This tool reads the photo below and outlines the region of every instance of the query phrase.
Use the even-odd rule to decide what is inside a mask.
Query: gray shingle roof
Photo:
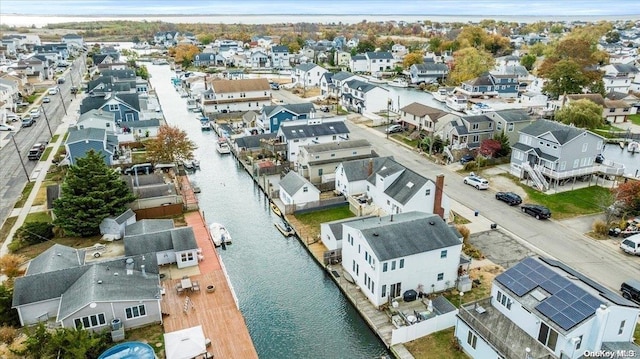
[[[495,111],[495,114],[502,118],[507,122],[523,122],[532,121],[533,119],[528,113],[527,111],[518,109],[509,109],[503,110]]]
[[[72,284],[86,272],[89,266],[80,266],[69,268],[20,277],[15,279],[14,286],[14,291],[12,305],[13,307],[60,297]]]
[[[250,136],[245,136],[237,138],[234,140],[236,144],[239,148],[254,149],[260,148],[260,140],[263,139],[267,140],[276,138],[277,133],[270,133],[268,134],[262,134]]]
[[[66,141],[66,144],[70,144],[87,140],[101,141],[105,140],[106,133],[105,129],[97,128],[90,128],[78,129],[72,126],[69,130],[69,134]]]
[[[488,122],[492,122],[494,121],[485,115],[471,115],[469,116],[463,116],[462,119],[469,123],[477,123]]]
[[[315,187],[307,180],[294,171],[290,171],[279,183],[279,185],[287,194],[292,195],[298,192],[303,186],[307,185],[310,189]]]
[[[381,176],[384,178],[401,172],[401,173],[392,184],[388,185],[384,193],[398,202],[405,205],[409,200],[415,196],[425,183],[430,180],[420,175],[398,163],[392,158],[388,158],[382,163],[381,163],[378,169],[374,171],[372,175],[367,178],[367,181],[375,185],[377,175]]]
[[[333,142],[303,146],[305,147],[308,153],[316,153],[330,151],[340,149],[346,149],[359,147],[370,146],[372,145],[367,140],[363,139],[359,139],[357,140],[349,140],[345,141]]]
[[[160,125],[160,120],[158,119],[148,119],[150,120],[129,121],[125,124],[129,128],[135,128],[154,127],[159,127]]]
[[[355,80],[350,80],[345,83],[349,88],[364,92],[368,92],[374,89],[378,88],[387,90],[377,85],[354,79]]]
[[[355,76],[355,75],[349,72],[344,71],[340,71],[340,72],[333,74],[332,79],[333,80],[341,81],[349,78]]]
[[[381,51],[377,52],[366,52],[365,54],[368,59],[393,59],[393,55],[389,52],[384,52]]]
[[[423,63],[421,64],[414,64],[415,68],[420,71],[428,71],[443,72],[441,71],[447,72],[449,67],[445,64],[439,63]]]
[[[300,64],[294,69],[299,70],[300,70],[304,72],[307,72],[319,65],[312,63],[302,63],[304,64]]]
[[[129,236],[152,233],[169,230],[174,228],[174,223],[172,219],[143,219],[125,227],[125,236]]]
[[[154,252],[168,251],[169,250],[180,251],[192,249],[197,249],[197,244],[192,227],[180,227],[158,232],[133,235],[126,235],[124,239],[125,253],[128,256]]]
[[[585,132],[585,130],[570,126],[561,124],[557,122],[539,119],[521,130],[521,132],[527,134],[538,137],[546,133],[551,133],[558,142],[558,143],[562,145],[579,136]]]
[[[135,212],[132,211],[134,210],[128,209],[120,215],[115,218],[115,222],[119,224],[125,223],[129,218],[135,217]]]
[[[348,134],[350,132],[344,122],[340,121],[333,122],[325,122],[318,124],[308,125],[310,124],[303,124],[289,123],[285,122],[280,125],[280,128],[286,140],[314,137],[332,135],[337,135]]]
[[[373,216],[364,216],[360,217],[355,217],[327,222],[329,229],[333,234],[333,235],[336,239],[337,240],[342,240],[342,232],[343,224],[346,224],[351,222],[369,218],[373,218]]]
[[[81,250],[74,248],[58,244],[54,244],[54,245],[30,261],[26,274],[26,275],[30,275],[54,271],[83,265],[85,257],[85,250]]]
[[[270,106],[263,106],[262,111],[269,118],[284,110],[292,113],[296,115],[315,113],[315,106],[311,103],[298,103],[294,104],[289,104]]]
[[[288,46],[272,46],[271,49],[272,52],[274,53],[278,52],[279,53],[285,53],[289,52],[289,50]]]
[[[382,165],[389,159],[393,160],[393,157],[389,156],[390,157],[381,157],[366,159],[361,159],[349,161],[342,162],[342,165],[345,176],[350,182],[363,180],[367,179],[370,175],[369,170],[369,166],[371,165],[372,174],[379,170]]]
[[[365,239],[372,249],[379,261],[389,260],[463,244],[461,240],[444,220],[436,214],[428,214],[421,212],[408,212],[399,214],[377,218],[372,218],[351,222],[344,225],[361,231]]]

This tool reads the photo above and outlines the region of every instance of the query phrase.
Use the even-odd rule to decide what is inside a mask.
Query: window
[[[382,285],[381,293],[383,298],[386,297],[386,285]]]
[[[109,111],[111,112],[115,111],[119,111],[119,105],[117,104],[110,104],[109,107]]]
[[[626,322],[626,320],[622,320],[619,328],[618,335],[622,335],[623,331],[624,333],[624,329]]]
[[[475,123],[472,125],[472,129],[475,130],[477,130],[479,128],[479,124]]]
[[[399,263],[399,267],[400,269],[404,268],[404,259],[400,259]]]
[[[588,143],[584,143],[582,147],[582,152],[586,152],[588,148]]]
[[[383,263],[383,272],[387,272],[388,268],[388,263],[384,262],[386,263]]]
[[[356,270],[356,264],[355,260],[353,260],[352,265],[352,271],[355,272]]]
[[[579,161],[581,160],[577,159],[575,160],[574,161],[573,168],[577,168],[579,165]]]
[[[469,330],[467,339],[467,343],[474,349],[476,349],[477,340],[477,336],[470,330]]]
[[[425,194],[425,196],[429,196],[430,194],[430,189],[426,189]]]
[[[323,169],[321,168],[319,169],[318,170],[318,176],[322,176],[323,174]]]
[[[440,258],[447,258],[447,250],[442,250],[440,254]]]
[[[581,334],[578,338],[577,336],[577,341],[575,345],[575,350],[579,350],[580,349],[583,337]]]
[[[181,262],[189,262],[194,260],[194,256],[193,252],[188,252],[186,253],[181,253]]]
[[[100,313],[100,314],[83,317],[74,319],[74,324],[77,330],[78,329],[82,328],[87,329],[105,325],[106,321],[104,313]]]
[[[540,329],[538,337],[538,341],[553,351],[555,351],[556,343],[557,343],[558,333],[552,329],[547,325],[545,323],[541,323]]]
[[[308,192],[308,187],[306,186],[303,187],[303,192]]]
[[[513,123],[509,123],[507,126],[507,131],[509,132],[513,132],[514,130],[514,125]]]
[[[479,137],[478,135],[474,135],[473,137],[472,135],[472,142],[475,143],[479,142]]]
[[[498,291],[497,294],[497,301],[505,307],[510,310],[512,302],[510,298]]]
[[[140,305],[139,305],[132,307],[130,307],[125,309],[125,315],[127,319],[138,318],[136,317],[146,316],[146,309],[144,304]]]
[[[391,270],[395,270],[396,268],[396,261],[392,261],[391,264]]]
[[[438,281],[442,281],[444,278],[444,273],[438,273],[437,275],[437,279]]]

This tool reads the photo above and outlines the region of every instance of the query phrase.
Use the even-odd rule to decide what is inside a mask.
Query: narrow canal
[[[335,284],[315,262],[296,238],[284,238],[274,227],[277,217],[271,213],[268,201],[247,173],[236,162],[232,155],[220,155],[215,149],[216,136],[213,131],[203,132],[195,114],[187,112],[185,99],[181,99],[171,84],[172,71],[166,66],[147,64],[151,77],[151,84],[158,94],[167,122],[184,130],[198,146],[195,154],[201,163],[201,170],[191,175],[191,180],[203,190],[199,196],[200,206],[208,223],[218,222],[224,224],[232,236],[233,244],[220,251],[239,301],[240,308],[246,319],[250,334],[260,358],[378,358],[388,353],[385,347],[343,295]]]

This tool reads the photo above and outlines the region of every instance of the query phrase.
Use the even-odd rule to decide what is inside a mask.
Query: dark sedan
[[[496,199],[504,202],[510,205],[511,206],[518,205],[522,203],[522,198],[518,195],[512,192],[497,192],[495,196]]]
[[[539,205],[533,204],[525,204],[521,206],[521,208],[522,212],[530,215],[534,217],[539,220],[542,219],[547,219],[551,217],[551,212],[547,207]]]

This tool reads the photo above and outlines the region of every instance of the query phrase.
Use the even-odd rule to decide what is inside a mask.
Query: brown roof
[[[431,119],[436,119],[441,117],[447,114],[447,113],[441,110],[431,107],[415,102],[410,104],[400,109],[400,110],[405,112],[419,117],[423,117],[429,115]]]
[[[612,100],[606,99],[605,102],[605,107],[608,108],[630,108],[631,106],[626,102],[622,100]]]
[[[228,80],[221,80],[211,81],[211,87],[215,93],[234,93],[241,92],[262,91],[266,91],[270,90],[270,86],[268,80],[265,78],[260,78],[258,79],[250,79]]]
[[[591,101],[599,105],[604,107],[605,105],[604,99],[602,95],[598,94],[571,94],[566,97],[570,100],[575,100],[586,99]]]

